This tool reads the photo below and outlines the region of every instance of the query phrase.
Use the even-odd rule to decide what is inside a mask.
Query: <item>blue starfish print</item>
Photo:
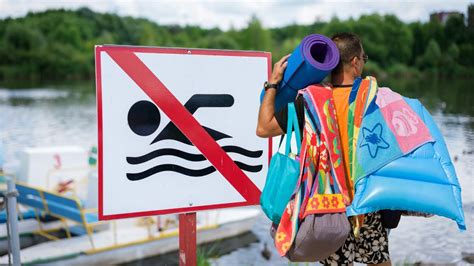
[[[387,149],[391,146],[382,138],[382,131],[383,129],[381,124],[377,123],[372,129],[372,130],[365,128],[367,127],[362,128],[362,137],[363,137],[362,141],[360,145],[361,148],[365,146],[367,146],[370,154],[372,158],[376,157],[379,149]]]

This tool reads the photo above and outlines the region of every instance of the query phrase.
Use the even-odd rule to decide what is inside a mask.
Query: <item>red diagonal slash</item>
[[[255,185],[235,163],[189,112],[167,88],[133,52],[127,51],[118,51],[110,50],[106,52],[128,75],[157,105],[208,160],[246,200],[249,204],[259,204],[260,191]]]

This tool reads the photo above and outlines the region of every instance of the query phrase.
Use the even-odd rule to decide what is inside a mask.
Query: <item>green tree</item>
[[[337,33],[346,32],[351,32],[353,31],[352,27],[352,23],[350,21],[347,23],[341,22],[337,17],[333,17],[329,23],[325,25],[322,29],[322,34],[329,36],[331,36]]]
[[[459,57],[460,51],[458,47],[455,43],[452,43],[447,50],[440,59],[440,68],[441,74],[445,75],[446,76],[452,76],[457,72],[459,71],[459,67],[460,67],[457,62]]]
[[[411,59],[409,60],[409,64],[412,65],[416,62],[417,57],[423,54],[425,50],[427,42],[429,41],[429,37],[427,34],[426,28],[425,24],[423,24],[419,22],[417,22],[409,24],[410,31],[411,31],[413,36],[412,53]]]
[[[444,30],[444,35],[449,37],[450,38],[446,41],[450,43],[452,42],[456,43],[460,43],[464,41],[465,39],[465,34],[467,30],[466,26],[464,22],[464,17],[462,16],[451,16],[447,21]]]
[[[468,28],[473,29],[474,27],[474,4],[470,3],[472,4],[469,4],[468,9]]]
[[[418,62],[418,63],[422,68],[426,68],[436,70],[438,69],[440,63],[440,59],[442,55],[441,50],[437,42],[433,39],[432,38],[429,42],[424,54],[423,55]]]
[[[23,24],[15,22],[10,22],[6,27],[4,37],[3,35],[3,40],[5,44],[7,49],[28,51],[35,48],[35,46],[42,46],[45,42],[44,38],[41,33]]]
[[[426,24],[426,28],[423,30],[425,31],[427,36],[429,36],[427,40],[425,40],[427,45],[430,39],[434,39],[439,45],[442,49],[446,49],[447,48],[447,44],[446,39],[444,33],[443,25],[437,21],[430,21],[430,22]]]
[[[379,62],[383,65],[386,65],[387,61],[388,61],[389,51],[386,46],[385,35],[383,31],[379,29],[384,22],[384,21],[382,16],[373,14],[375,15],[367,15],[361,16],[358,21],[354,21],[352,26],[353,30],[351,30],[360,37],[364,47],[365,52],[369,55],[370,61]]]
[[[255,50],[271,51],[272,45],[272,41],[270,31],[263,28],[259,19],[255,16],[253,16],[248,24],[247,28],[246,28],[241,32],[242,36],[242,41],[241,45],[242,49]]]
[[[474,67],[474,44],[472,43],[464,43],[460,45],[459,46],[460,54],[463,55],[459,57],[459,63],[465,66],[472,67]]]
[[[71,25],[68,23],[61,23],[54,28],[51,33],[50,38],[52,40],[55,42],[60,43],[67,44],[71,45],[75,47],[80,47],[82,41],[80,32],[78,27],[73,25]]]
[[[420,22],[405,24],[393,15],[364,15],[357,19],[340,20],[334,17],[328,22],[317,21],[309,25],[292,24],[284,27],[265,29],[257,16],[252,17],[245,28],[240,30],[233,28],[225,32],[217,28],[205,29],[197,26],[159,25],[147,19],[120,16],[108,13],[96,13],[86,7],[74,11],[61,9],[27,13],[25,17],[0,19],[0,80],[15,79],[63,79],[94,78],[94,46],[100,44],[170,46],[271,51],[275,60],[292,51],[298,46],[304,36],[313,33],[325,34],[329,37],[336,33],[345,32],[354,32],[359,35],[370,60],[366,68],[367,72],[379,74],[416,75],[419,70],[446,75],[470,75],[474,69],[474,27],[472,26],[474,5],[468,6],[468,24],[460,17],[451,17],[445,25],[435,21],[426,23]]]
[[[385,65],[397,63],[408,63],[411,58],[412,47],[413,43],[413,36],[411,32],[408,27],[399,20],[396,16],[392,15],[386,15],[384,18],[384,22],[381,26],[381,30],[385,36],[383,46],[387,49],[388,53],[386,61],[381,63]]]
[[[233,38],[226,34],[220,34],[222,35],[214,36],[209,38],[205,38],[204,44],[200,47],[206,48],[217,49],[229,49],[233,50],[238,49],[238,45],[236,41]]]
[[[275,47],[272,51],[272,58],[273,62],[275,62],[282,58],[284,56],[290,53],[292,53],[302,40],[298,38],[289,38],[291,39],[286,39],[280,44],[275,46]]]

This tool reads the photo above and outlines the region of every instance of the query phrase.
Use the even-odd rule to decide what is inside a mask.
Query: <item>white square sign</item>
[[[271,60],[271,54],[263,52],[163,48],[119,46],[96,46],[96,75],[99,139],[99,216],[101,220],[183,212],[258,204],[261,191],[264,185],[269,157],[269,140],[258,138],[255,134],[262,85],[269,75]]]

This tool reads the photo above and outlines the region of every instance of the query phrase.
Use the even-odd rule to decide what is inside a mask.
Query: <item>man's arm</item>
[[[266,90],[261,106],[260,105],[256,134],[260,137],[271,137],[280,135],[284,134],[277,121],[275,117],[275,98],[277,93],[275,89],[271,88]],[[285,56],[276,63],[274,65],[273,71],[270,80],[267,82],[274,84],[279,83],[282,79],[284,70],[286,69],[287,63],[287,59],[289,58],[290,54]]]

